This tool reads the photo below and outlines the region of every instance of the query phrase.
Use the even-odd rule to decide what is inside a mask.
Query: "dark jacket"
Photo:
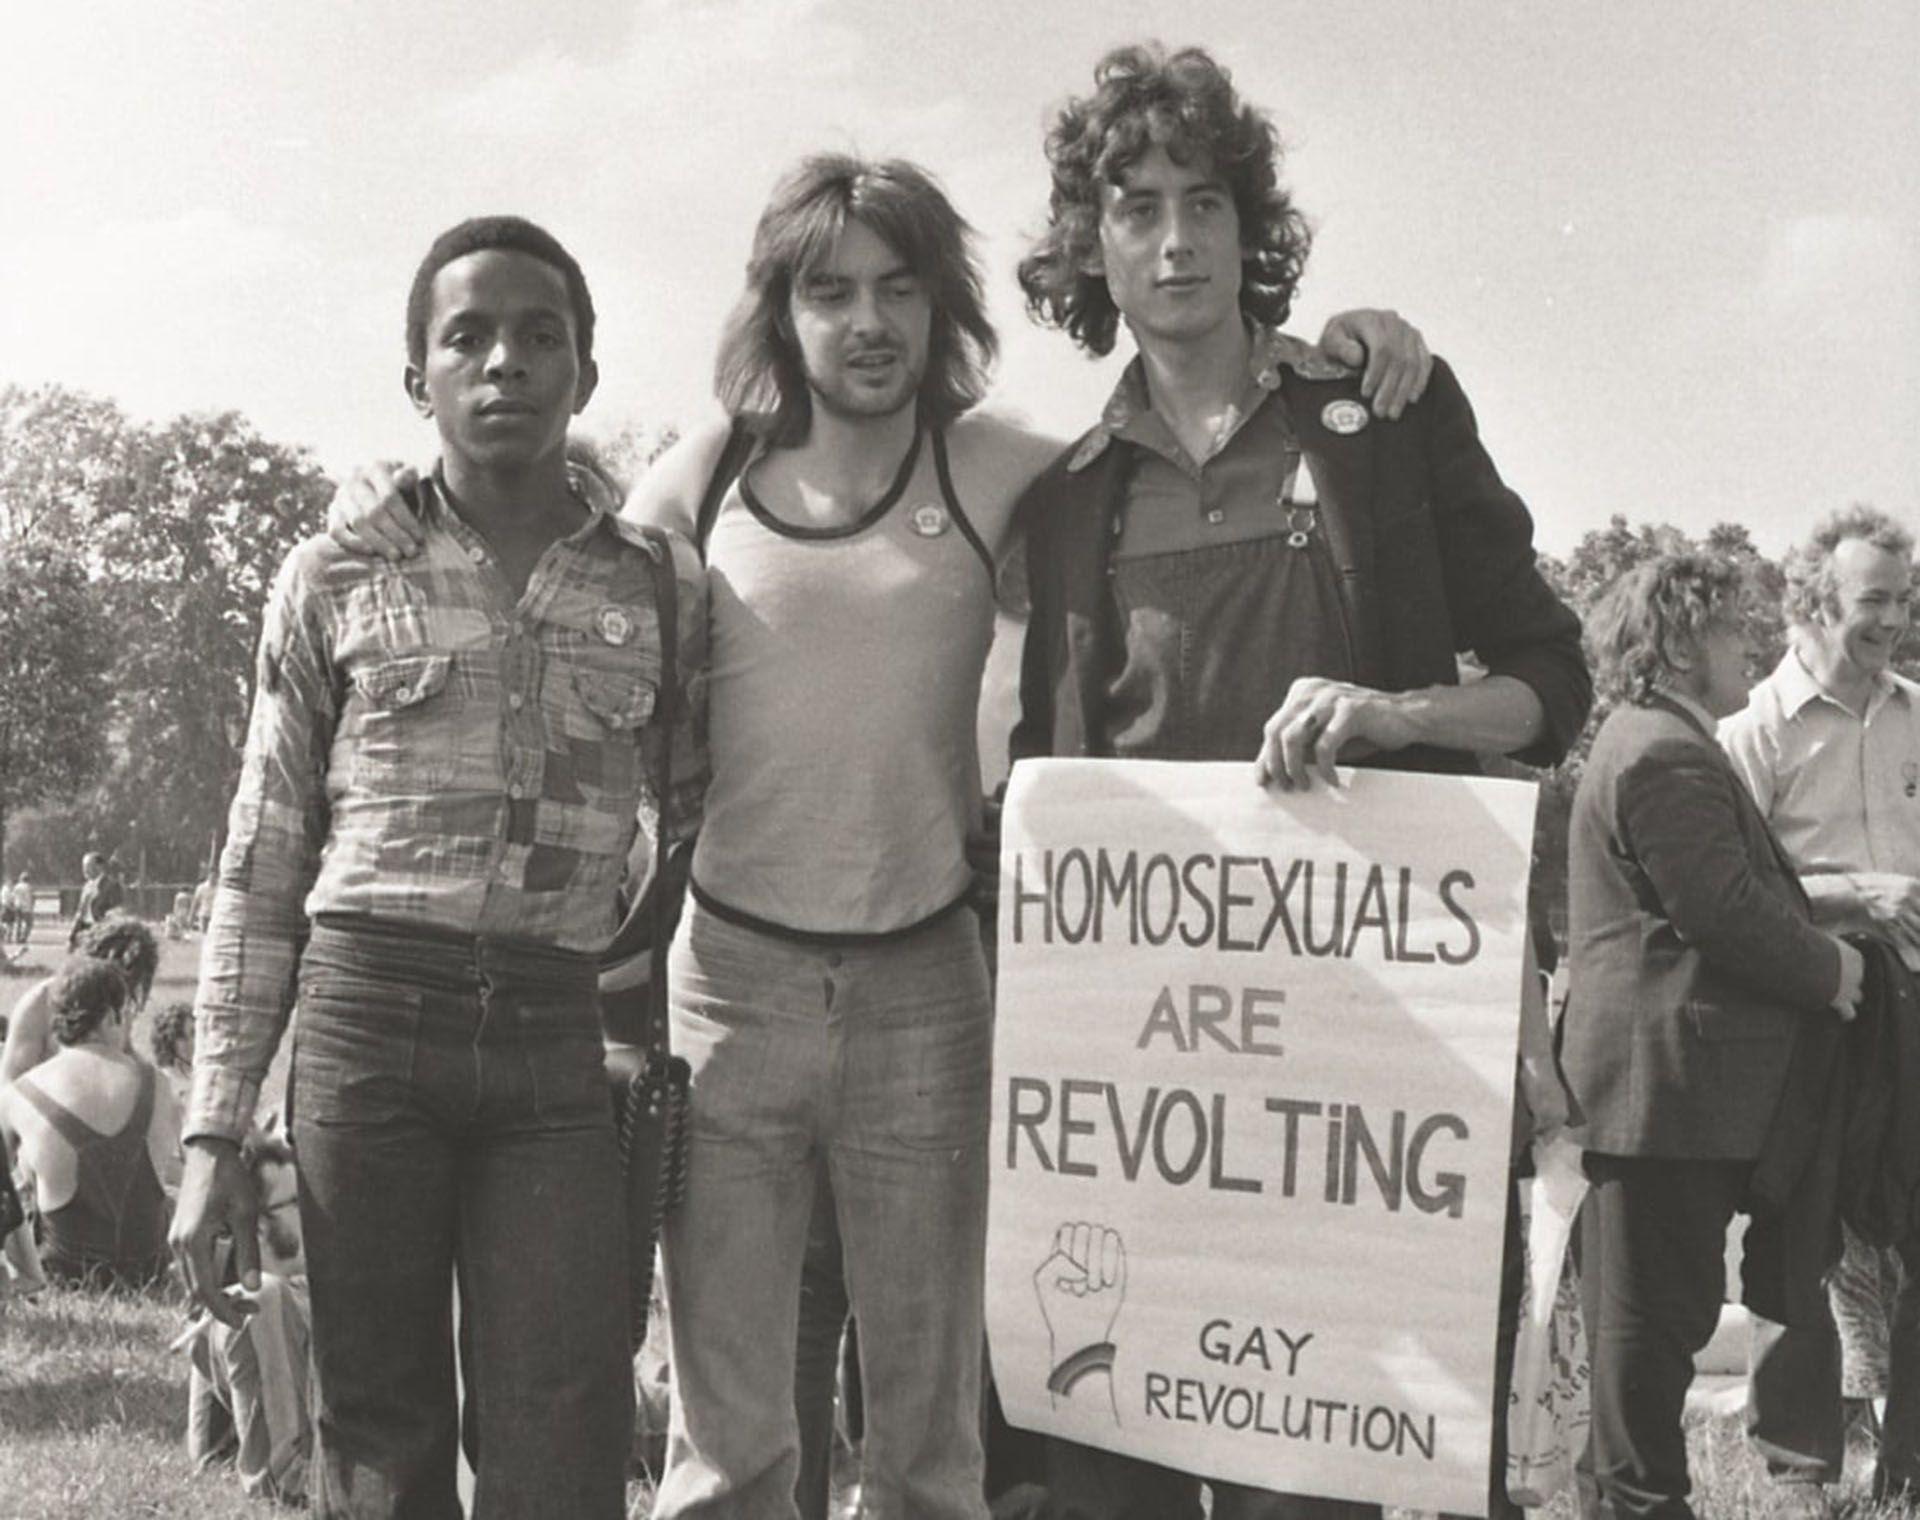
[[[1616,1155],[1750,1161],[1759,1155],[1786,1078],[1801,1017],[1834,1018],[1827,1006],[1838,990],[1841,958],[1831,938],[1815,928],[1796,873],[1710,732],[1680,705],[1658,699],[1648,707],[1623,706],[1610,715],[1597,736],[1574,801],[1569,835],[1569,992],[1561,1062],[1584,1121],[1574,1136],[1588,1149]]]
[[[1352,636],[1358,682],[1382,690],[1407,690],[1457,681],[1456,652],[1471,650],[1490,671],[1521,678],[1538,694],[1546,713],[1543,736],[1517,758],[1541,766],[1560,760],[1582,727],[1592,696],[1576,618],[1538,574],[1531,543],[1532,521],[1521,500],[1505,486],[1479,440],[1471,408],[1448,367],[1437,359],[1426,394],[1395,423],[1372,419],[1356,433],[1335,433],[1322,419],[1329,402],[1359,399],[1358,379],[1283,368],[1280,391],[1313,471]],[[1135,446],[1118,437],[1096,452],[1091,433],[1035,480],[1016,511],[1025,529],[1031,618],[1024,646],[1020,717],[1011,744],[1012,757],[1108,754],[1101,711],[1108,685],[1123,667],[1123,632],[1108,577],[1108,560]],[[1470,772],[1474,759],[1462,753],[1424,749],[1380,757],[1375,763],[1405,769]]]
[[[1869,1244],[1898,1247],[1909,1264],[1920,1263],[1920,1053],[1920,989],[1892,946],[1878,936],[1848,936],[1866,960],[1862,997],[1853,1021],[1800,1018],[1785,1088],[1750,1183],[1753,1219],[1743,1263],[1743,1300],[1751,1310],[1780,1323],[1820,1325],[1828,1315],[1824,1277],[1841,1253],[1841,1220]]]

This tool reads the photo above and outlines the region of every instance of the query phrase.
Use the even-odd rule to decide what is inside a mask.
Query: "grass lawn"
[[[227,1520],[289,1513],[266,1502],[248,1500],[228,1471],[195,1472],[185,1452],[186,1372],[184,1357],[166,1348],[186,1320],[178,1293],[90,1295],[56,1289],[33,1300],[0,1299],[0,1520]],[[1689,1439],[1697,1512],[1707,1520],[1763,1520],[1769,1499],[1762,1466],[1747,1447],[1737,1415],[1694,1420]],[[0,1014],[56,966],[64,953],[64,926],[42,921],[27,955],[0,977]],[[193,996],[199,941],[162,939],[162,961],[150,1006]],[[1920,1510],[1868,1504],[1864,1496],[1865,1452],[1853,1451],[1842,1511],[1847,1520],[1920,1520]],[[1564,1496],[1542,1512],[1542,1520],[1575,1520],[1575,1506]],[[649,1491],[638,1483],[630,1489],[631,1514],[643,1518],[649,1511]],[[146,1031],[142,1024],[134,1039],[144,1052]]]

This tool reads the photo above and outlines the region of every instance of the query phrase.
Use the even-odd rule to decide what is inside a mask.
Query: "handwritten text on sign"
[[[1534,787],[1523,783],[1347,771],[1345,787],[1288,794],[1255,787],[1247,766],[1043,760],[1018,767],[1009,790],[1003,833],[988,1304],[999,1395],[1014,1422],[1190,1470],[1269,1488],[1471,1513],[1484,1510],[1495,1312]]]

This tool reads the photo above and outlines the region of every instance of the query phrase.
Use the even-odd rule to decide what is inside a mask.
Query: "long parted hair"
[[[798,276],[828,255],[850,220],[857,220],[888,244],[926,286],[932,309],[928,362],[918,398],[923,415],[933,426],[946,426],[983,397],[999,341],[986,315],[980,273],[973,251],[973,231],[928,172],[905,160],[870,161],[844,154],[820,154],[803,160],[779,182],[756,227],[743,291],[725,325],[716,359],[715,393],[729,416],[759,414],[770,442],[787,446],[803,440],[811,423],[811,399],[801,357],[788,325],[788,305]]]

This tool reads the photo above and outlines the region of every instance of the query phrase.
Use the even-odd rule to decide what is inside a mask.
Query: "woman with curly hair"
[[[59,1052],[0,1091],[0,1127],[32,1178],[45,1237],[43,1264],[51,1278],[78,1286],[146,1285],[164,1275],[167,1265],[168,1186],[179,1179],[178,1113],[169,1088],[128,1047],[128,1027],[135,1005],[128,976],[111,961],[76,956],[54,976],[48,998]]]
[[[118,911],[107,916],[83,935],[77,950],[81,957],[107,961],[117,965],[127,977],[131,999],[129,1021],[137,1016],[146,1003],[159,963],[158,941],[143,921]],[[5,1085],[55,1055],[57,1048],[50,995],[55,979],[49,978],[27,991],[16,1007],[0,1053],[0,1087]]]
[[[1593,610],[1590,629],[1600,690],[1618,703],[1598,733],[1574,801],[1569,835],[1569,995],[1563,1031],[1563,1067],[1584,1121],[1575,1131],[1593,1188],[1583,1213],[1583,1284],[1592,1362],[1592,1441],[1595,1475],[1608,1514],[1619,1516],[1691,1516],[1682,1411],[1695,1356],[1713,1334],[1724,1293],[1724,1239],[1770,1131],[1804,1018],[1850,1017],[1863,983],[1861,953],[1814,926],[1805,893],[1764,819],[1715,739],[1715,722],[1744,706],[1748,687],[1738,571],[1706,556],[1662,556],[1625,573]],[[1759,1227],[1749,1234],[1749,1255],[1763,1247]]]

